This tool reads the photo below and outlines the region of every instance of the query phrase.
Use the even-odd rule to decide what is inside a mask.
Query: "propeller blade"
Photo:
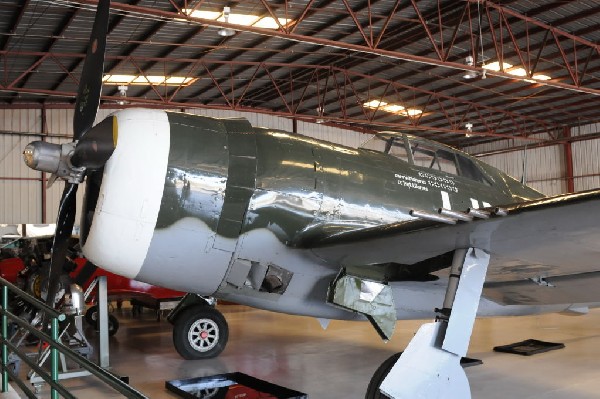
[[[58,286],[65,262],[69,240],[72,234],[76,211],[76,196],[78,184],[66,183],[62,196],[57,217],[56,228],[52,246],[51,262],[49,271],[48,286],[46,302],[48,306],[54,307],[55,297],[58,291]]]
[[[84,167],[90,170],[96,170],[102,168],[110,157],[115,149],[118,135],[118,130],[117,119],[114,115],[105,119],[85,133],[78,142],[71,158],[71,164],[77,167]]]
[[[52,174],[48,180],[47,182],[46,189],[47,189],[51,188],[53,184],[54,184],[58,177],[56,174]]]
[[[107,122],[91,133],[89,138],[85,139],[85,135],[92,128],[99,105],[102,87],[103,69],[105,55],[110,7],[110,0],[99,0],[78,90],[73,121],[74,142],[81,141],[81,146],[76,145],[69,163],[76,168],[86,167],[95,168],[101,168],[113,152],[116,140],[116,132],[113,140],[113,122],[116,127],[116,119],[109,118]],[[64,177],[70,177],[65,186],[60,203],[52,249],[52,254],[48,282],[48,295],[45,302],[54,308],[56,295],[58,291],[61,275],[64,271],[65,260],[76,214],[76,196],[78,184],[81,180],[75,179],[68,172]],[[24,153],[27,162],[28,157],[33,159],[35,154],[32,148],[29,152]],[[59,167],[63,157],[60,153],[55,160]],[[71,168],[71,172],[78,172],[78,170]],[[86,169],[80,169],[83,174]]]
[[[95,18],[84,64],[77,95],[73,123],[74,140],[78,140],[86,132],[93,126],[100,100],[102,85],[104,57],[105,57],[106,39],[108,28],[109,12],[110,0],[99,0],[97,8]]]

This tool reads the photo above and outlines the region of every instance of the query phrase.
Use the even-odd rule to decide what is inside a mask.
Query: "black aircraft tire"
[[[108,335],[111,336],[115,335],[119,329],[120,326],[117,318],[109,313],[108,318]]]
[[[117,318],[109,313],[108,318],[108,336],[112,336],[116,334],[120,326],[120,325]],[[99,332],[99,319],[94,325],[95,330]]]
[[[213,358],[217,356],[224,350],[228,340],[228,325],[223,315],[217,310],[209,306],[193,306],[183,311],[175,320],[173,331],[173,343],[178,353],[186,360],[193,360]]]
[[[93,327],[97,331],[99,331],[98,309],[97,304],[88,308],[84,316],[87,323]],[[112,336],[116,334],[120,326],[117,318],[111,314],[108,314],[108,335]]]
[[[402,353],[396,353],[384,361],[378,368],[373,375],[368,386],[366,394],[364,399],[388,399],[388,397],[380,392],[379,388],[381,384],[392,368]]]
[[[84,317],[85,317],[86,322],[90,325],[95,327],[97,322],[98,314],[98,309],[97,305],[93,305],[87,309]]]

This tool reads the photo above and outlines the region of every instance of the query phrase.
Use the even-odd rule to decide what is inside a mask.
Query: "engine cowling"
[[[217,290],[225,275],[238,238],[226,238],[216,234],[222,211],[227,179],[227,135],[219,120],[146,109],[129,109],[115,113],[118,137],[114,152],[102,171],[92,173],[88,177],[81,224],[84,255],[95,264],[111,272],[144,282],[182,291],[211,295]]]
[[[161,111],[132,109],[117,113],[118,133],[117,147],[105,166],[94,210],[92,222],[87,228],[83,251],[88,259],[114,273],[131,278],[137,277],[146,258],[154,232],[161,201],[168,161],[170,134],[170,126],[165,112]],[[87,198],[86,205],[92,200]],[[89,211],[84,209],[84,215]]]

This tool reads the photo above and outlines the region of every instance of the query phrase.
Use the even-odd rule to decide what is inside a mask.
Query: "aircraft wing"
[[[436,222],[417,220],[342,233],[325,238],[311,245],[312,251],[327,261],[344,265],[371,265],[392,262],[405,265],[411,265],[452,251],[457,248],[477,247],[491,254],[484,296],[503,304],[543,304],[600,302],[600,210],[600,190],[586,192],[559,196],[505,206],[506,216],[493,215],[488,219],[478,219],[452,225]]]

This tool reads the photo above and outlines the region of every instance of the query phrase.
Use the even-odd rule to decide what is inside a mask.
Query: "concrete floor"
[[[128,308],[116,313],[122,326],[110,342],[112,371],[120,375],[130,376],[130,384],[151,398],[176,398],[163,387],[166,380],[196,377],[238,371],[293,389],[307,393],[313,399],[362,398],[372,374],[379,364],[395,352],[403,350],[421,322],[417,321],[399,321],[394,338],[386,344],[382,342],[368,323],[332,321],[328,329],[324,332],[316,319],[276,314],[236,305],[219,306],[230,326],[230,340],[228,346],[218,359],[199,361],[186,361],[180,358],[171,344],[171,325],[165,321],[157,322],[154,314],[148,311],[134,318]],[[501,398],[588,399],[600,397],[600,309],[582,317],[552,315],[512,318],[478,319],[468,355],[483,360],[485,365],[468,368],[467,374],[471,382],[473,398]],[[507,344],[530,338],[565,343],[565,349],[529,357],[492,352],[492,346]],[[98,385],[88,377],[68,382],[75,396],[89,399],[118,396],[97,389]]]

